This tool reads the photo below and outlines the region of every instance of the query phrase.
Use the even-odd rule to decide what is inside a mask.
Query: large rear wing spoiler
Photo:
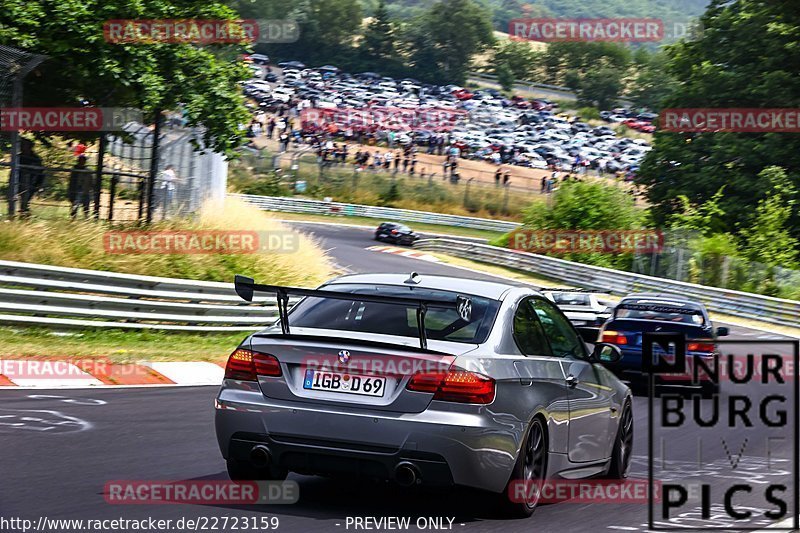
[[[456,309],[461,319],[469,321],[472,309],[472,303],[470,298],[460,295],[448,300],[355,293],[341,292],[337,291],[268,285],[255,283],[254,279],[236,274],[234,283],[236,293],[245,301],[252,302],[255,292],[263,292],[276,294],[282,333],[286,335],[290,334],[288,315],[289,296],[324,298],[407,306],[416,308],[417,329],[421,348],[427,350],[427,340],[424,320],[428,308]]]

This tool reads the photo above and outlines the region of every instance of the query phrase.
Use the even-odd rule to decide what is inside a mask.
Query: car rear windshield
[[[702,312],[698,309],[686,308],[664,304],[630,304],[622,302],[615,310],[615,318],[636,319],[646,320],[665,321],[696,325],[704,325],[705,320]]]
[[[399,336],[418,337],[416,306],[308,297],[297,304],[291,311],[289,321],[291,327],[305,327]],[[455,308],[449,309],[429,307],[425,319],[426,335],[428,339],[474,344],[480,344],[486,340],[493,324],[500,304],[497,300],[462,294],[471,300],[472,306],[469,320],[463,320]],[[454,301],[457,293],[434,289],[401,287],[384,285],[334,284],[323,288],[330,291]]]
[[[589,294],[571,293],[552,293],[553,301],[558,305],[565,305],[586,306],[590,305]]]

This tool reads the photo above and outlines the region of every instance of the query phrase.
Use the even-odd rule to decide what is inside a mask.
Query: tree
[[[789,223],[797,191],[783,169],[774,166],[766,168],[760,173],[759,178],[770,182],[771,186],[768,196],[760,201],[756,210],[752,226],[742,229],[743,250],[746,256],[752,261],[789,268],[796,266],[798,255],[798,241],[791,233]]]
[[[507,63],[502,63],[497,66],[495,70],[498,82],[504,92],[512,92],[514,87],[515,81],[514,73],[508,65]]]
[[[642,213],[634,204],[632,197],[623,190],[596,182],[583,182],[569,181],[564,183],[553,193],[552,200],[549,204],[540,201],[529,206],[523,213],[523,221],[525,229],[605,230],[622,231],[642,227]],[[615,268],[630,268],[631,254],[583,253],[568,253],[561,256],[565,259]]]
[[[724,185],[715,194],[710,200],[698,206],[692,204],[688,197],[684,195],[679,196],[678,199],[682,207],[681,212],[677,213],[671,217],[671,228],[673,229],[694,231],[704,236],[710,236],[719,233],[723,233],[726,229],[724,219],[725,211],[721,208],[719,204],[724,195]]]
[[[190,124],[205,127],[207,144],[219,151],[229,151],[238,146],[244,136],[238,125],[247,121],[248,113],[236,82],[248,78],[247,70],[236,57],[247,48],[236,45],[216,45],[201,47],[189,44],[116,44],[105,41],[102,24],[109,19],[166,18],[239,19],[238,14],[218,2],[146,0],[133,4],[115,4],[100,0],[59,0],[58,5],[48,0],[27,0],[23,2],[4,2],[0,17],[3,44],[46,55],[48,59],[25,79],[25,105],[31,107],[75,107],[83,100],[98,107],[131,107],[141,109],[150,118],[156,110],[183,107]]]
[[[609,109],[616,101],[619,97],[623,86],[619,71],[609,67],[601,67],[589,69],[575,87],[578,96],[579,102],[588,105],[595,105],[601,109]]]
[[[388,14],[384,0],[380,1],[372,19],[369,23],[359,46],[359,58],[362,62],[366,70],[380,69],[384,72],[394,74],[398,72],[402,65],[395,45],[397,36]]]
[[[516,79],[529,79],[532,68],[537,61],[538,55],[528,42],[511,40],[500,40],[495,48],[494,61],[495,69],[495,73],[498,74],[497,69],[500,65],[506,65]]]
[[[661,104],[677,87],[677,80],[667,72],[667,56],[662,53],[649,54],[645,48],[640,48],[635,55],[634,60],[636,69],[628,95],[637,107],[647,108],[657,110],[661,108]]]
[[[495,43],[489,12],[473,0],[439,0],[416,21],[411,39],[413,43],[412,64],[424,79],[448,83],[465,83],[472,57]]]
[[[754,0],[725,1],[714,0],[701,20],[704,30],[697,40],[680,42],[668,48],[667,72],[679,82],[663,102],[663,108],[800,108],[800,79],[796,74],[800,69],[800,9],[785,9],[785,3]],[[679,208],[674,199],[683,193],[696,204],[708,200],[722,185],[726,185],[725,196],[720,203],[725,212],[725,224],[731,228],[752,226],[756,215],[755,205],[765,197],[770,185],[761,171],[770,166],[781,166],[793,184],[800,183],[800,137],[790,133],[680,133],[662,131],[655,134],[654,148],[644,160],[636,179],[638,183],[645,186],[655,221],[660,224]],[[800,213],[794,204],[787,227],[794,238],[800,238]]]
[[[294,6],[287,16],[298,21],[300,26],[300,36],[297,42],[282,45],[277,49],[286,57],[292,57],[315,63],[329,62],[344,67],[349,61],[353,61],[356,40],[361,31],[363,12],[359,0],[299,0],[288,4]]]
[[[629,49],[621,44],[610,42],[557,42],[549,44],[546,51],[539,59],[542,71],[547,83],[565,84],[568,76],[572,76],[575,80],[580,80],[590,70],[597,70],[606,67],[616,71],[620,79],[624,77],[631,62],[631,53]]]

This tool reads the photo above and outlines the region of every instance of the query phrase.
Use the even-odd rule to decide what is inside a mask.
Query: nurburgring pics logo
[[[672,132],[772,132],[795,133],[800,132],[800,108],[772,108],[768,109],[750,108],[672,108],[662,110],[659,117],[659,129]]]
[[[130,108],[107,108],[82,107],[78,108],[0,108],[0,131],[119,131],[127,124],[133,122],[142,122],[142,111]]]
[[[549,42],[660,42],[665,38],[663,20],[651,18],[608,18],[586,19],[532,18],[520,18],[510,20],[508,32],[512,39]]]
[[[795,371],[800,353],[800,340],[711,340],[701,343],[674,332],[644,332],[642,339],[642,371],[649,379],[648,421],[648,478],[651,483],[657,477],[663,480],[660,500],[651,491],[648,524],[650,530],[673,530],[677,528],[692,530],[725,529],[719,526],[722,520],[734,519],[737,531],[761,530],[767,525],[775,531],[798,528],[798,465],[795,451],[798,444],[798,377]],[[669,456],[673,448],[669,443],[690,442],[698,457],[691,468],[702,476],[690,476],[674,471],[675,458]],[[688,397],[684,391],[662,390],[663,386],[702,387],[706,392]],[[689,527],[681,520],[688,515],[697,516],[696,527]],[[710,344],[703,351],[713,347],[713,353],[697,353],[698,344]],[[720,345],[730,352],[726,358],[721,353]],[[793,524],[781,523],[791,516]],[[793,368],[784,368],[790,360]]]
[[[659,252],[663,249],[664,241],[663,232],[655,230],[536,230],[520,229],[512,232],[509,237],[508,247],[512,249],[534,253],[556,254],[577,253],[650,253]]]
[[[288,43],[297,41],[300,34],[299,26],[296,21],[288,19],[262,20],[251,19],[239,20],[164,19],[119,19],[106,21],[103,26],[104,37],[107,42],[117,44],[196,44],[200,45],[219,44]]]

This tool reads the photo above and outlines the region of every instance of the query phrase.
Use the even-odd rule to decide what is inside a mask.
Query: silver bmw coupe
[[[354,476],[388,479],[403,485],[461,485],[496,493],[495,502],[510,516],[529,516],[539,503],[539,490],[517,490],[552,480],[594,477],[627,478],[633,442],[632,392],[603,366],[620,359],[619,348],[596,342],[597,330],[576,328],[552,302],[530,287],[503,283],[414,274],[353,274],[337,278],[315,290],[263,285],[241,275],[236,278],[236,292],[248,302],[259,292],[276,295],[280,318],[274,325],[247,337],[230,356],[216,403],[216,436],[232,480],[281,480],[289,473]],[[289,309],[290,297],[303,298]]]

